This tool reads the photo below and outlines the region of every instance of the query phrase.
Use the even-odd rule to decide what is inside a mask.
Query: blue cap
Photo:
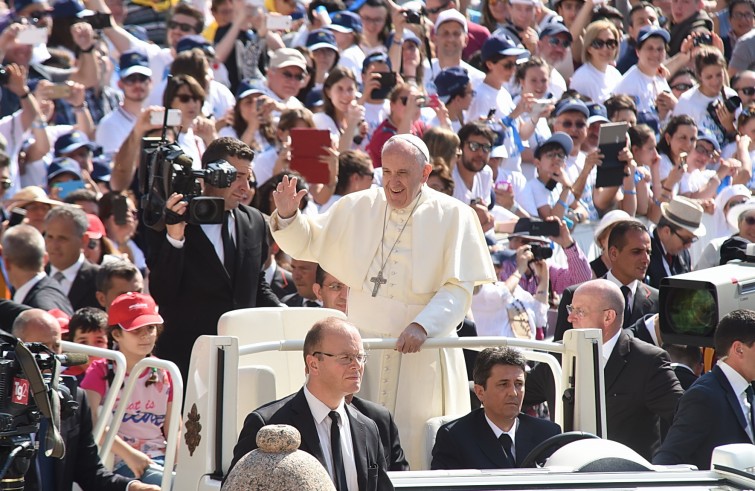
[[[93,169],[91,174],[92,179],[96,182],[110,182],[111,178],[111,169],[110,165],[111,159],[107,158],[104,156],[100,156],[93,159]]]
[[[437,90],[437,94],[444,104],[448,102],[452,97],[459,94],[464,91],[470,81],[467,70],[461,67],[450,67],[440,71],[434,80],[435,85]]]
[[[638,49],[648,38],[654,37],[658,37],[664,40],[667,45],[670,41],[670,36],[669,32],[655,25],[652,25],[641,28],[638,35],[637,44]]]
[[[321,88],[312,88],[307,95],[304,102],[305,107],[310,110],[321,106],[324,104],[323,97],[323,92]]]
[[[541,149],[550,144],[557,144],[562,147],[567,155],[569,155],[573,148],[573,141],[571,137],[567,134],[563,132],[554,132],[552,136],[537,146],[534,152],[535,158],[540,158],[540,153]]]
[[[524,55],[530,55],[529,51],[522,47],[517,45],[514,41],[507,37],[500,35],[496,35],[488,38],[484,43],[481,50],[481,57],[483,61],[487,61],[498,55],[518,57]]]
[[[709,131],[704,129],[699,129],[697,136],[697,140],[703,140],[712,144],[715,150],[720,153],[721,151],[720,145],[716,138],[714,134]]]
[[[14,0],[14,7],[13,12],[18,13],[22,11],[27,7],[34,4],[38,4],[41,5],[47,3],[46,0]],[[53,9],[49,8],[42,9],[40,10],[44,10],[50,11]]]
[[[578,99],[565,99],[558,102],[555,108],[555,116],[558,116],[564,112],[575,111],[582,113],[587,118],[589,118],[590,114],[589,110],[586,104],[582,101]]]
[[[388,65],[389,69],[391,68],[391,63],[390,59],[386,53],[380,52],[375,52],[365,57],[362,67],[362,73],[366,72],[370,65],[374,63],[384,63]]]
[[[82,180],[81,168],[78,162],[70,158],[64,157],[60,157],[55,159],[54,159],[48,168],[47,173],[47,177],[48,181],[63,174],[68,173],[73,174],[78,180]]]
[[[332,49],[338,52],[338,49],[335,37],[329,30],[323,29],[319,29],[309,33],[306,40],[306,46],[311,52],[321,49]]]
[[[85,134],[80,131],[76,130],[59,137],[55,143],[54,148],[55,157],[60,157],[77,150],[80,148],[85,146],[94,152],[99,147],[88,139]]]
[[[349,11],[339,11],[330,15],[331,20],[331,24],[326,27],[330,29],[342,33],[351,33],[353,32],[362,33],[362,25],[361,18],[353,12]]]
[[[78,0],[62,0],[54,3],[51,16],[55,19],[60,18],[77,17],[79,13],[85,10],[84,5]]]
[[[540,32],[540,39],[541,39],[547,36],[554,36],[563,33],[567,34],[569,39],[573,41],[573,37],[571,33],[567,27],[563,23],[559,22],[550,22],[545,25]]]
[[[238,102],[239,101],[244,98],[250,95],[259,94],[266,94],[267,92],[266,88],[260,80],[256,79],[248,79],[243,81],[238,85],[236,98]]]
[[[195,48],[201,49],[207,57],[214,58],[215,54],[215,51],[211,43],[201,35],[196,34],[185,36],[180,39],[176,45],[176,53],[180,53],[185,51],[189,51]]]
[[[595,102],[591,102],[587,104],[589,112],[587,123],[589,125],[598,122],[610,122],[607,116],[607,111],[604,105]]]
[[[141,74],[151,78],[152,72],[149,66],[149,60],[143,53],[136,51],[130,51],[122,54],[119,61],[120,71],[119,73],[121,80],[133,74]]]

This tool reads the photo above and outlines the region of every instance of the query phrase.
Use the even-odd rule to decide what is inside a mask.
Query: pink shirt
[[[157,370],[157,382],[146,386],[146,382],[154,369],[147,369],[139,376],[140,380],[136,385],[118,431],[118,435],[131,446],[151,457],[165,456],[166,443],[162,430],[167,412],[167,404],[173,400],[172,384],[169,374],[163,370]],[[103,402],[109,385],[107,378],[109,360],[101,359],[92,362],[81,383],[81,387],[86,390],[91,390],[100,394]],[[125,374],[124,387],[128,381],[130,374]],[[120,394],[115,404],[120,401]],[[116,458],[116,463],[121,459]]]
[[[549,273],[551,288],[555,293],[560,294],[568,287],[572,285],[582,283],[592,278],[592,271],[586,257],[579,247],[575,242],[573,246],[564,250],[567,260],[568,268],[562,268],[551,265],[549,268]],[[537,279],[534,275],[530,276],[524,275],[520,281],[520,286],[525,290],[532,294],[536,293],[538,289]],[[505,281],[516,269],[516,263],[513,261],[505,261],[501,273],[501,280]]]

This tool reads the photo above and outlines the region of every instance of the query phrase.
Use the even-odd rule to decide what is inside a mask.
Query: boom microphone
[[[89,361],[89,356],[85,354],[81,353],[67,353],[59,355],[55,355],[55,358],[64,366],[69,366],[86,365]]]

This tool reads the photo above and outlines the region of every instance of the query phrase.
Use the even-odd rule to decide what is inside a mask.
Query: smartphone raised
[[[126,196],[118,195],[113,198],[112,205],[112,211],[115,223],[118,225],[126,225],[128,217],[129,210]]]
[[[537,236],[549,236],[554,237],[560,235],[560,224],[556,221],[545,221],[532,218],[530,220],[530,235]]]
[[[18,44],[31,45],[35,45],[47,43],[48,37],[47,29],[40,27],[28,27],[19,32],[16,37],[16,41]]]
[[[370,98],[375,100],[380,99],[386,99],[391,90],[395,87],[396,83],[396,72],[377,72],[380,76],[380,87],[372,90],[370,94]]]
[[[168,109],[168,115],[167,126],[179,126],[181,123],[181,109]],[[164,108],[158,111],[154,111],[150,113],[150,124],[155,125],[163,125],[164,115]]]
[[[104,29],[112,26],[109,14],[87,10],[83,10],[78,16],[81,20],[91,25],[93,29],[97,30],[100,29]]]
[[[57,195],[60,199],[64,199],[71,193],[79,189],[84,189],[85,185],[83,181],[79,180],[73,180],[69,181],[60,182],[53,184],[53,188],[57,189]]]
[[[266,26],[268,30],[282,31],[286,31],[291,29],[292,23],[292,17],[289,15],[268,15],[266,19]]]
[[[52,85],[49,89],[49,99],[61,99],[70,98],[72,91],[72,87],[64,83],[60,84],[56,84]]]

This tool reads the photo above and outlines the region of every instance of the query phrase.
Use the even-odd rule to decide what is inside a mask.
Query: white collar
[[[57,272],[61,272],[66,279],[72,283],[75,279],[75,278],[84,262],[86,260],[84,255],[80,253],[80,255],[76,262],[64,270],[60,270],[52,265],[50,265],[50,277],[54,276]]]
[[[614,348],[618,341],[620,335],[622,331],[620,328],[613,337],[603,344],[602,348],[603,352],[603,356],[606,363],[611,355]]]
[[[628,286],[633,296],[636,294],[637,289],[639,285],[639,281],[636,279],[626,285],[625,285],[613,275],[612,270],[609,270],[606,275],[606,279],[617,285],[620,289],[622,286]]]
[[[721,369],[731,385],[734,392],[739,399],[742,400],[742,395],[751,384],[738,372],[724,360],[719,360],[717,364]]]
[[[332,409],[330,408],[309,391],[308,387],[305,385],[303,388],[305,397],[315,422],[318,426],[328,416]],[[335,410],[341,418],[341,421],[347,421],[347,416],[344,405],[344,399],[342,398],[338,406]]]
[[[485,414],[485,418],[488,424],[494,433],[497,440],[503,433],[507,434],[511,437],[513,444],[515,441],[515,434],[518,427],[519,421],[518,417],[514,419],[514,423],[509,431],[504,431],[501,429]]]

